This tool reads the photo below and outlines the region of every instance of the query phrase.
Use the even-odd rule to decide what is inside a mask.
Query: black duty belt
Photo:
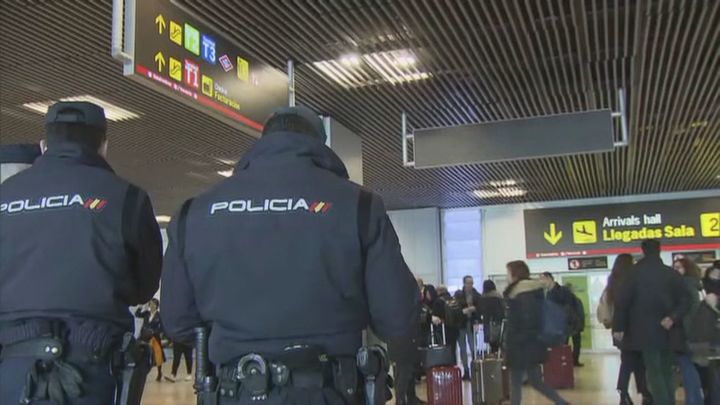
[[[334,388],[344,396],[357,396],[358,381],[355,357],[331,357],[311,346],[292,346],[279,354],[263,355],[254,353],[248,354],[219,368],[218,377],[218,393],[221,397],[238,398],[241,392],[247,393],[253,400],[261,400],[267,398],[268,393],[275,388],[291,387],[320,389],[325,388]]]

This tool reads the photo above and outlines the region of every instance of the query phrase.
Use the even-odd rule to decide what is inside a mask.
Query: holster
[[[148,344],[135,340],[132,334],[126,333],[123,337],[123,341],[120,351],[116,353],[113,359],[113,375],[115,376],[117,383],[115,398],[115,405],[140,405],[147,376],[151,368],[152,362],[152,351]]]
[[[387,353],[383,347],[377,346],[364,347],[360,348],[357,355],[357,368],[363,376],[365,381],[364,386],[364,396],[366,405],[378,405],[385,404],[388,400],[392,399],[388,375],[389,369],[389,363]]]
[[[198,405],[217,405],[219,392],[218,385],[218,379],[215,375],[213,365],[209,362],[208,347],[209,328],[203,326],[194,328],[194,345],[196,353],[196,371],[194,388],[196,393]]]

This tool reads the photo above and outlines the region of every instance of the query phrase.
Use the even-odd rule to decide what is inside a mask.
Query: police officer
[[[324,144],[326,136],[321,119],[305,106],[280,109],[267,121],[261,138],[238,164],[232,176],[209,191],[186,202],[169,226],[169,244],[164,261],[162,294],[164,329],[173,339],[192,340],[194,326],[210,325],[209,358],[218,368],[218,401],[222,404],[249,404],[254,399],[266,399],[265,404],[353,404],[361,400],[363,373],[371,369],[357,366],[356,355],[362,344],[362,331],[369,325],[388,345],[390,357],[402,367],[415,363],[419,303],[416,283],[401,255],[399,242],[380,197],[349,181],[347,170],[336,154]]]
[[[12,176],[30,167],[37,157],[41,155],[40,145],[36,144],[14,144],[10,145],[0,145],[0,184]]]
[[[129,391],[147,376],[130,367],[140,356],[128,335],[134,325],[128,306],[146,302],[158,289],[162,257],[162,241],[149,198],[145,192],[116,176],[104,158],[107,154],[106,121],[103,109],[90,103],[62,102],[50,107],[46,119],[46,151],[31,168],[3,183],[0,195],[0,315],[0,402],[4,404],[20,403],[47,404],[112,404],[129,398],[139,402],[137,393]],[[116,387],[121,380],[125,384],[120,387],[116,401]]]

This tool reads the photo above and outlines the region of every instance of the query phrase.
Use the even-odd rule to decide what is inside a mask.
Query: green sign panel
[[[532,210],[524,210],[526,246],[527,258],[588,256],[638,252],[641,241],[649,239],[656,239],[661,241],[664,250],[679,251],[716,249],[720,248],[720,197],[709,198],[575,207]]]
[[[288,104],[288,79],[286,74],[254,58],[230,41],[209,22],[202,21],[173,4],[170,0],[144,0],[136,2],[134,48],[131,74],[134,78],[194,107],[258,131],[262,131],[263,123],[275,109]]]

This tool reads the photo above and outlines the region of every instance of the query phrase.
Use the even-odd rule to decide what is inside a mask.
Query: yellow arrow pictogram
[[[166,62],[163,54],[161,53],[163,52],[157,52],[154,59],[157,64],[158,68],[158,72],[162,72],[164,65],[165,67]]]
[[[547,242],[554,246],[555,245],[561,240],[563,236],[563,232],[561,231],[557,232],[556,229],[556,224],[554,223],[550,223],[550,227],[549,232],[544,232],[544,237]]]
[[[160,14],[155,18],[155,23],[158,27],[158,32],[161,36],[163,34],[164,30],[166,27],[166,22],[162,14]]]

